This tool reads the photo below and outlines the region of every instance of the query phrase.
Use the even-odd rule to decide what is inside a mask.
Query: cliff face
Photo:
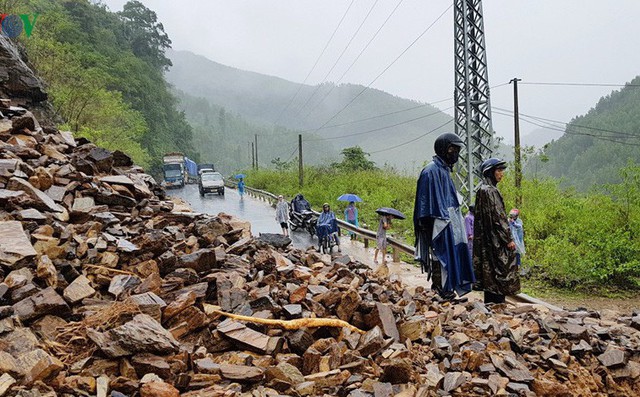
[[[4,36],[0,35],[0,98],[10,98],[12,106],[20,106],[29,109],[39,120],[45,124],[52,124],[54,120],[54,112],[51,104],[47,101],[48,97],[43,83],[25,62],[14,44]]]

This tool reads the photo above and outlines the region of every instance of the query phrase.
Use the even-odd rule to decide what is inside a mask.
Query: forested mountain
[[[168,55],[173,64],[167,73],[167,78],[176,88],[193,96],[207,99],[211,105],[224,107],[227,111],[238,114],[255,124],[272,129],[274,125],[293,130],[299,130],[315,133],[326,140],[317,142],[327,148],[334,147],[336,155],[342,148],[358,145],[371,154],[371,159],[381,166],[388,163],[413,174],[427,160],[431,158],[433,142],[439,133],[453,130],[452,118],[433,106],[398,97],[376,89],[368,89],[336,117],[332,118],[363,90],[364,86],[348,84],[335,86],[331,83],[326,83],[319,87],[299,84],[279,78],[241,70],[226,66],[186,51],[168,51]],[[287,106],[299,88],[300,90],[291,104]],[[308,98],[312,99],[303,107]]]
[[[595,185],[611,183],[620,181],[619,170],[629,163],[640,164],[640,76],[632,80],[627,86],[604,97],[590,110],[584,115],[574,118],[568,126],[565,133],[562,137],[548,145],[544,153],[546,162],[540,164],[540,172],[563,179],[565,185],[572,185],[581,190],[586,190]]]
[[[136,1],[129,1],[119,13],[110,12],[102,3],[85,0],[29,0],[14,3],[2,12],[39,14],[31,36],[19,38],[26,49],[28,58],[47,85],[49,97],[60,116],[67,122],[62,128],[70,129],[79,136],[84,136],[101,146],[111,149],[120,149],[131,155],[137,163],[146,166],[158,165],[164,152],[178,150],[194,156],[191,127],[176,107],[177,102],[163,76],[164,70],[172,64],[164,53],[171,43],[155,13]]]
[[[179,90],[176,94],[180,100],[180,106],[184,111],[189,122],[193,126],[194,140],[197,144],[196,149],[202,162],[213,163],[221,172],[230,173],[250,168],[252,163],[251,144],[255,144],[255,135],[258,134],[258,158],[260,167],[274,167],[282,169],[297,167],[298,151],[298,133],[281,127],[269,128],[248,121],[237,113],[228,111],[223,107],[211,104],[206,99],[189,95]],[[320,143],[316,141],[305,141],[309,139],[318,139],[318,135],[305,135],[303,158],[306,164],[319,164],[339,158],[337,152],[330,143]]]

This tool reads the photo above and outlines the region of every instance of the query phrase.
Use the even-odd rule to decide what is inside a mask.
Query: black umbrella
[[[379,214],[384,215],[389,215],[399,219],[406,219],[406,216],[401,212],[393,208],[384,207],[380,208],[379,208],[375,211]]]

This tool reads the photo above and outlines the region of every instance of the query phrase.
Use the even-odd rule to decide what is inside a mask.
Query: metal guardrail
[[[361,228],[337,218],[337,222],[340,227],[352,232],[362,237],[366,249],[369,245],[369,240],[376,240],[376,232],[372,230]],[[391,237],[387,237],[388,244],[392,249],[393,262],[399,262],[399,253],[402,252],[415,258],[415,247],[409,245]],[[562,311],[563,309],[557,306],[548,303],[542,300],[530,296],[527,294],[521,293],[510,297],[512,301],[530,304],[536,304],[544,306],[553,311]],[[278,201],[278,197],[274,194],[263,190],[251,188],[245,186],[245,192],[252,196],[268,202],[273,205]],[[233,181],[224,181],[228,187],[236,188],[238,184]],[[318,216],[319,212],[313,211]]]

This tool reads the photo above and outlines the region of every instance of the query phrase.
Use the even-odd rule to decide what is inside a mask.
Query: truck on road
[[[185,167],[185,157],[183,153],[177,152],[173,152],[163,155],[163,171],[164,181],[163,183],[165,187],[184,187],[186,178],[185,177],[186,172]]]

